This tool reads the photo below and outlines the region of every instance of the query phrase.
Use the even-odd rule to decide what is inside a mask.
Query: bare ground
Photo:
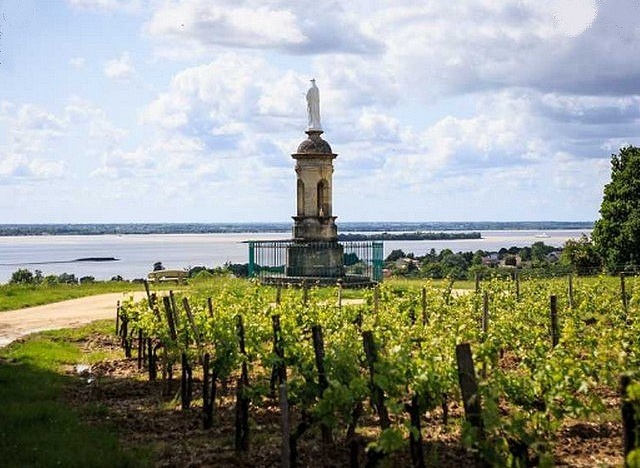
[[[134,293],[111,293],[92,296],[11,311],[0,312],[0,347],[5,346],[20,337],[34,332],[46,330],[77,327],[96,320],[115,318],[116,302],[132,295],[137,299],[143,298],[145,293],[136,292]]]
[[[106,409],[99,417],[89,417],[90,422],[103,424],[105,416],[116,428],[124,446],[134,447],[151,444],[156,457],[154,466],[223,467],[280,467],[280,413],[276,399],[266,398],[251,407],[251,439],[249,451],[240,455],[234,451],[235,384],[231,381],[219,389],[214,427],[207,430],[202,428],[200,380],[194,374],[194,397],[192,408],[186,411],[180,411],[179,392],[179,381],[174,381],[171,387],[160,380],[149,382],[144,371],[137,368],[136,356],[130,359],[123,358],[106,360],[93,367],[89,384],[86,376],[80,376],[78,384],[68,396],[73,403],[79,405],[91,404]],[[563,426],[554,443],[555,466],[570,467],[613,467],[622,465],[621,423],[617,421],[570,421]],[[425,460],[426,465],[449,468],[474,465],[473,457],[461,445],[459,427],[463,412],[460,404],[452,400],[448,405],[449,423],[443,425],[441,409],[426,413],[422,416]],[[311,430],[299,441],[299,466],[310,467],[320,466],[333,467],[349,466],[349,452],[344,433],[334,433],[334,445],[323,451],[318,430]],[[359,451],[358,456],[362,467],[366,461],[365,447],[378,434],[377,419],[370,408],[366,408],[358,429]],[[95,334],[83,343],[87,350],[117,351],[119,344],[115,337]],[[408,448],[385,460],[381,466],[412,466]],[[604,398],[613,411],[619,404],[619,398],[612,392]],[[299,416],[294,407],[292,418],[294,423]]]

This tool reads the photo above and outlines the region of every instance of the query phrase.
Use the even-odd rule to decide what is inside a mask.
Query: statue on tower
[[[306,97],[307,101],[308,119],[308,131],[322,131],[320,117],[319,90],[315,83],[315,79],[311,79],[312,86],[307,92]]]

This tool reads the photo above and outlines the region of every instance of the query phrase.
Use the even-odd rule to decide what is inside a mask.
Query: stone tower
[[[295,171],[296,175],[297,213],[294,217],[293,236],[294,243],[289,249],[287,255],[287,276],[301,276],[305,277],[334,278],[344,276],[343,257],[343,247],[337,243],[337,228],[332,210],[332,195],[333,161],[337,155],[333,153],[329,143],[321,138],[322,131],[320,123],[318,90],[313,79],[312,86],[307,95],[309,118],[309,126],[305,133],[309,136],[298,147],[297,151],[291,155],[296,161]]]
[[[291,156],[296,160],[297,190],[297,213],[294,217],[293,239],[303,241],[318,241],[331,242],[337,240],[337,227],[335,223],[336,217],[332,215],[332,190],[333,160],[337,155],[333,153],[329,144],[321,138],[322,130],[306,130],[308,138],[301,143],[296,152]]]

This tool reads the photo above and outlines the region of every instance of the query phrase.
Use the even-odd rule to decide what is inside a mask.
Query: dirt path
[[[145,297],[145,292],[136,292],[134,293],[113,293],[97,295],[39,306],[4,312],[0,312],[0,347],[5,346],[19,337],[35,332],[45,330],[75,327],[88,323],[95,320],[115,318],[116,302],[132,295],[137,299]]]

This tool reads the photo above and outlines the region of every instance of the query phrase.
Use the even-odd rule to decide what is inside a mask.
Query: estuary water
[[[32,271],[39,269],[45,275],[67,273],[73,273],[79,278],[83,276],[92,276],[99,280],[107,280],[119,274],[126,279],[143,278],[151,271],[154,263],[159,261],[168,269],[181,269],[193,266],[219,267],[227,262],[245,264],[248,260],[248,245],[243,241],[287,239],[287,233],[274,233],[169,234],[119,235],[64,235],[12,236],[0,237],[0,283],[6,283],[14,271],[20,268],[27,268]],[[525,230],[507,230],[481,231],[482,239],[423,241],[384,241],[385,256],[395,249],[401,249],[405,252],[423,255],[433,248],[438,252],[444,249],[450,249],[455,252],[476,250],[495,251],[513,246],[523,247],[541,241],[548,245],[561,247],[567,239],[578,238],[583,234],[590,235],[591,229],[579,230],[553,230],[547,231]],[[77,258],[113,257],[119,260],[104,262],[92,261],[74,262]]]

